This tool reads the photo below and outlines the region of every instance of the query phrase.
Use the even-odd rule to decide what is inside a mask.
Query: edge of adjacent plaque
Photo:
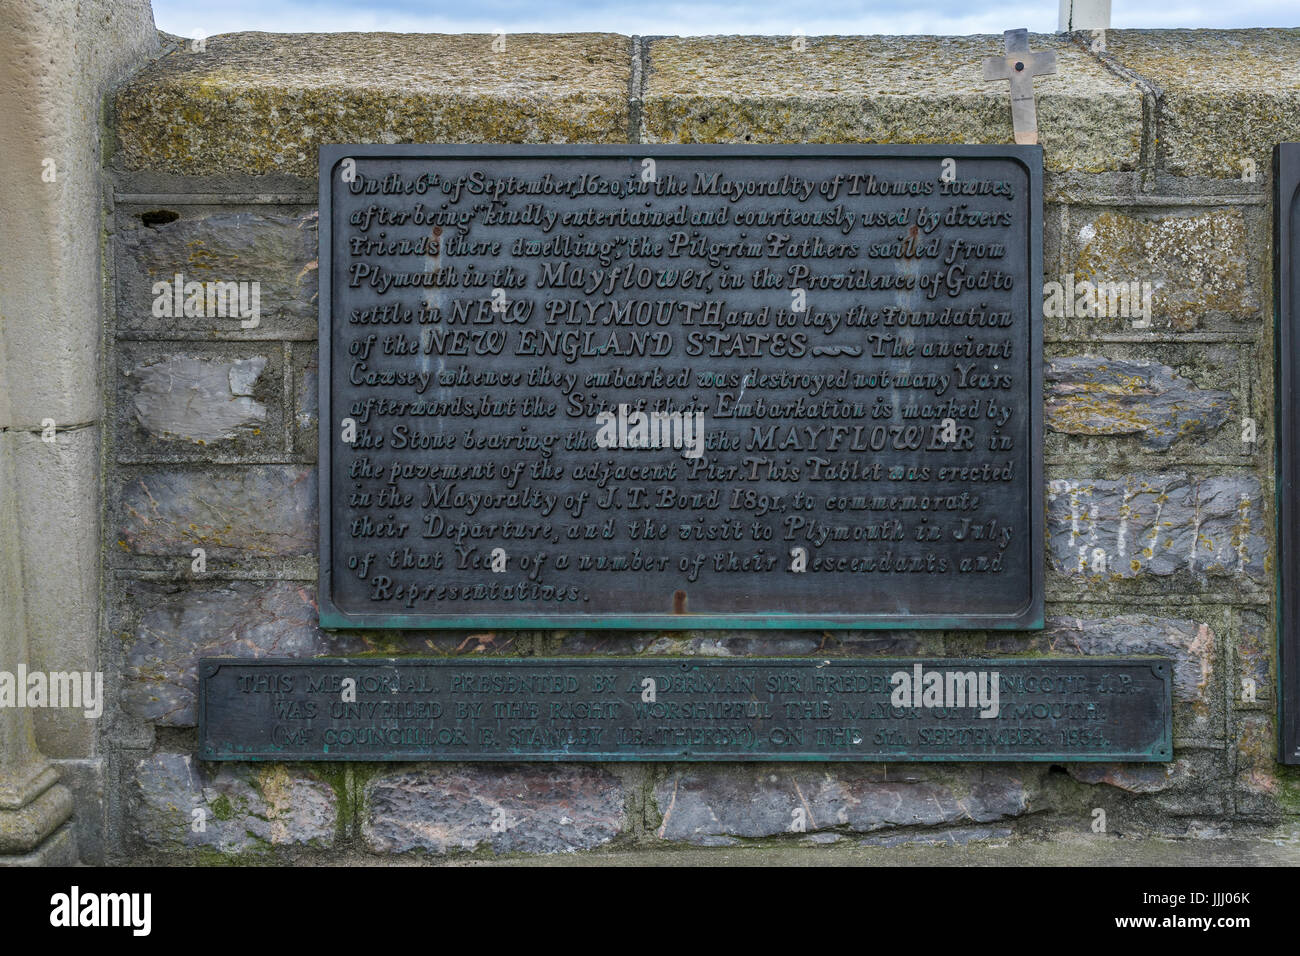
[[[985,156],[996,149],[998,156],[1022,164],[1029,178],[1028,278],[1030,438],[1030,576],[1029,599],[1019,610],[995,615],[819,615],[771,613],[679,615],[471,615],[422,616],[348,613],[333,602],[331,481],[332,467],[331,347],[332,343],[332,191],[334,166],[344,158],[367,155],[424,155],[434,151],[446,156],[503,155],[639,155],[650,149],[682,155],[808,155],[808,144],[751,145],[599,144],[330,144],[319,146],[318,163],[318,293],[318,623],[322,629],[451,629],[473,627],[524,629],[579,626],[603,629],[686,629],[769,628],[885,629],[903,626],[931,630],[949,629],[1042,630],[1045,616],[1045,508],[1043,429],[1042,198],[1043,152],[1041,145],[937,144],[818,144],[824,153],[840,149],[845,156],[869,154],[884,145],[897,155]]]
[[[1300,313],[1290,307],[1300,289],[1294,287],[1295,261],[1300,245],[1297,241],[1297,207],[1300,203],[1300,143],[1276,144],[1273,154],[1273,241],[1275,368],[1274,394],[1276,414],[1274,444],[1276,529],[1278,554],[1275,582],[1276,589],[1278,758],[1283,764],[1300,765],[1300,629],[1300,541],[1296,533],[1300,514],[1294,500],[1300,469],[1300,443],[1297,439],[1297,374],[1300,370],[1300,336],[1296,335]],[[1288,699],[1294,705],[1289,712]]]
[[[1015,147],[1029,175],[1030,195],[1028,203],[1031,216],[1028,281],[1030,338],[1030,489],[1030,599],[1022,617],[1021,629],[1040,630],[1045,626],[1045,562],[1046,512],[1043,367],[1044,363],[1043,272],[1043,149],[1039,145]]]

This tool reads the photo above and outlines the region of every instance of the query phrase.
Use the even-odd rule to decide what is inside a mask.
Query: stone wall
[[[1031,36],[1031,48],[1057,50],[1059,73],[1036,81],[1046,171],[1044,281],[1144,281],[1153,287],[1151,319],[1054,317],[1046,319],[1047,625],[1042,632],[321,632],[316,622],[316,146],[332,142],[1003,143],[1012,139],[1006,86],[981,81],[981,59],[1001,52],[1001,37],[876,37],[782,38],[652,38],[611,35],[509,36],[498,53],[485,36],[227,34],[194,53],[178,38],[112,100],[108,250],[114,306],[108,319],[102,666],[121,708],[103,720],[101,745],[110,762],[103,823],[107,858],[198,860],[589,851],[631,846],[945,843],[1149,835],[1209,837],[1277,823],[1300,812],[1300,778],[1275,764],[1272,348],[1269,171],[1273,143],[1300,139],[1300,31],[1108,31],[1102,53],[1083,35]],[[1175,659],[1175,759],[1167,765],[587,765],[205,764],[194,758],[198,656],[304,656],[373,653],[432,655],[1167,655]],[[151,283],[174,277],[261,281],[263,321],[251,330],[230,319],[153,317]],[[794,808],[806,810],[807,832],[789,832]],[[1091,833],[1096,807],[1107,810],[1107,834]],[[192,570],[194,547],[206,549],[206,571]],[[1256,681],[1256,701],[1243,700],[1243,677]],[[191,827],[192,810],[205,809],[206,829]]]

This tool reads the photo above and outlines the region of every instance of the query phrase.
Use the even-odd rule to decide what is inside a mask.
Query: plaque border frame
[[[903,144],[697,145],[655,144],[328,144],[319,146],[318,163],[318,368],[318,423],[319,565],[317,591],[320,628],[326,629],[601,629],[616,630],[819,629],[1040,630],[1044,627],[1046,502],[1044,478],[1043,321],[1043,153],[1041,145]],[[1028,601],[1014,612],[995,614],[805,614],[778,612],[651,614],[535,613],[431,614],[351,613],[339,608],[332,600],[332,520],[331,499],[333,416],[331,411],[332,183],[334,167],[345,158],[422,158],[592,159],[662,157],[685,158],[826,158],[865,159],[874,157],[995,158],[1019,162],[1027,172],[1029,323],[1029,472],[1028,476],[1030,589]]]
[[[1300,400],[1300,326],[1300,308],[1295,308],[1295,298],[1300,292],[1300,175],[1300,143],[1276,143],[1273,153],[1273,248],[1275,363],[1275,495],[1278,551],[1276,587],[1278,757],[1282,764],[1300,765],[1300,508],[1295,497],[1300,488],[1300,420],[1295,403]],[[1284,228],[1283,215],[1289,220]]]
[[[616,656],[569,658],[474,657],[469,661],[455,657],[229,658],[201,658],[199,662],[197,759],[209,761],[503,763],[964,763],[1169,763],[1175,760],[1173,734],[1173,690],[1175,662],[1168,657],[1107,655],[1045,658],[845,657],[822,659],[803,657],[636,657]],[[1116,665],[1148,666],[1163,685],[1157,738],[1147,750],[1082,753],[1004,753],[976,755],[966,752],[836,753],[702,753],[674,754],[625,752],[533,752],[440,754],[395,750],[342,756],[332,753],[218,752],[207,742],[207,682],[226,664],[249,668],[306,666],[347,667],[397,666],[411,664],[453,668],[470,664],[498,669],[516,667],[608,667],[611,662],[664,668],[680,666],[692,668],[799,665],[810,668],[868,666],[908,669],[917,664],[934,669],[990,669],[1002,666],[1058,666],[1097,668]]]

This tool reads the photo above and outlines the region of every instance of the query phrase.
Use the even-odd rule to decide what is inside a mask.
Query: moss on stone
[[[1003,53],[1002,37],[808,37],[800,51],[792,38],[731,36],[726,37],[656,39],[649,44],[647,88],[643,99],[644,131],[650,142],[967,143],[1010,143],[1013,137],[1007,84],[983,81],[983,59]],[[1069,37],[1036,35],[1030,39],[1032,49],[1057,51],[1059,71],[1035,80],[1039,126],[1047,169],[1095,172],[1137,168],[1141,155],[1142,107],[1140,91],[1117,77]]]
[[[1111,30],[1106,33],[1107,54],[1160,89],[1160,136],[1157,147],[1159,165],[1177,175],[1224,178],[1242,181],[1246,161],[1253,163],[1256,184],[1266,182],[1273,143],[1300,139],[1300,29],[1244,29],[1240,30]]]
[[[153,169],[196,174],[235,171],[256,174],[283,172],[314,179],[319,145],[329,143],[463,142],[482,143],[623,142],[627,138],[630,65],[627,38],[612,34],[507,35],[503,50],[494,51],[492,35],[320,34],[237,33],[210,38],[203,53],[173,52],[145,69],[116,96],[117,162],[129,169]]]
[[[216,819],[220,821],[228,821],[232,819],[234,815],[233,807],[229,798],[226,794],[220,794],[211,804],[213,814]]]

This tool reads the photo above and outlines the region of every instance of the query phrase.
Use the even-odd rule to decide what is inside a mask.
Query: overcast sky
[[[482,0],[455,3],[400,0],[152,0],[157,27],[185,37],[251,30],[283,32],[389,31],[400,32],[611,32],[646,35],[766,34],[997,34],[1008,28],[1026,27],[1033,32],[1052,32],[1057,26],[1057,0],[994,2],[990,0],[823,0],[810,4],[779,0],[695,0],[664,2],[657,0]],[[1300,0],[1112,0],[1112,28],[1184,27],[1189,28],[1300,27]]]

